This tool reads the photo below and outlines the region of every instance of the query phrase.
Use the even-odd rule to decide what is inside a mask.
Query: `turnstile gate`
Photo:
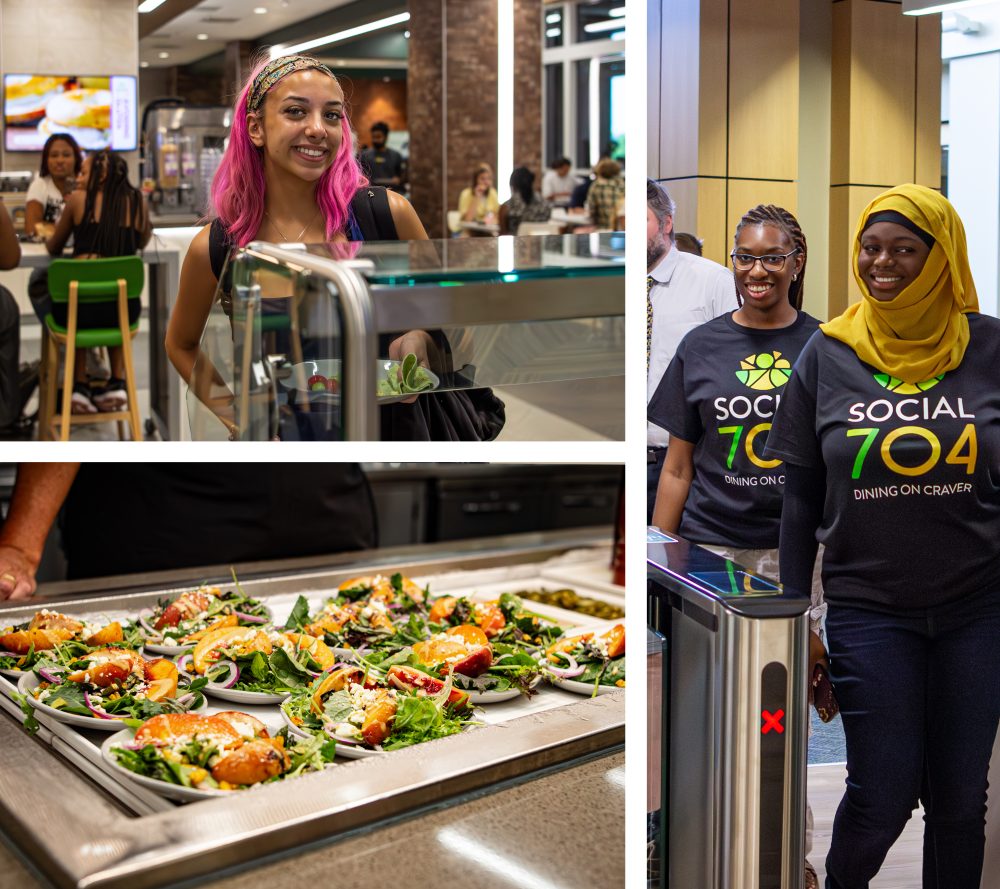
[[[647,536],[649,625],[666,637],[664,788],[666,823],[661,830],[665,849],[662,886],[672,889],[802,889],[803,877],[808,706],[807,701],[808,597],[783,591],[778,585],[681,538],[650,527]]]

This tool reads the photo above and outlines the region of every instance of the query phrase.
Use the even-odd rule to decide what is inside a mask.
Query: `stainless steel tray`
[[[466,734],[395,752],[383,758],[352,761],[284,784],[269,785],[237,796],[178,806],[106,772],[99,758],[99,736],[44,719],[37,737],[29,737],[12,719],[0,719],[0,739],[9,765],[0,771],[0,804],[7,833],[46,877],[61,887],[150,887],[192,878],[311,842],[333,838],[444,800],[612,749],[624,743],[624,693],[588,699],[550,688],[530,701],[515,701],[486,707],[488,724]],[[511,589],[538,584],[545,553],[535,546],[524,552],[507,551],[507,566],[498,566],[496,554],[480,553],[446,561],[398,563],[395,567],[418,579],[433,575],[432,592],[456,589],[495,597],[504,585]],[[240,582],[248,593],[266,599],[279,619],[301,591],[315,602],[343,580],[372,570],[364,563],[332,571],[302,570]],[[147,607],[165,592],[157,591],[60,601],[57,608],[70,614],[119,613]],[[593,626],[594,619],[540,606],[536,609],[575,626]],[[0,622],[17,621],[36,609],[0,608]],[[21,711],[3,694],[0,705],[18,719]],[[535,563],[518,564],[522,554]],[[561,549],[551,545],[547,554],[556,555]]]

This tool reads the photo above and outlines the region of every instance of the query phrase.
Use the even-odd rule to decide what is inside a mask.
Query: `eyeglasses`
[[[798,253],[800,248],[796,248],[786,254],[769,254],[761,256],[733,251],[730,255],[735,269],[742,271],[751,271],[759,260],[766,271],[777,272],[782,270],[787,258]]]

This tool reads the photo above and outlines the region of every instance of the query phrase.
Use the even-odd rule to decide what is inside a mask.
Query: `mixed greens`
[[[392,397],[402,395],[418,393],[433,388],[435,384],[433,379],[425,368],[419,365],[417,357],[414,353],[408,353],[400,365],[393,362],[387,363],[386,376],[377,382],[377,397]]]

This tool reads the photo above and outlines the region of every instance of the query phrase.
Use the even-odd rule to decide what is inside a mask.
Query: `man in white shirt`
[[[571,160],[565,157],[561,157],[554,160],[550,165],[550,169],[545,172],[542,183],[542,197],[551,203],[559,205],[567,205],[572,192],[578,182],[577,177],[571,175]]]
[[[689,330],[737,307],[735,284],[731,271],[708,259],[678,250],[674,245],[673,219],[676,206],[664,187],[647,178],[647,403],[654,393],[682,338]],[[647,422],[647,522],[651,521],[659,477],[666,453],[668,433],[656,424]]]

